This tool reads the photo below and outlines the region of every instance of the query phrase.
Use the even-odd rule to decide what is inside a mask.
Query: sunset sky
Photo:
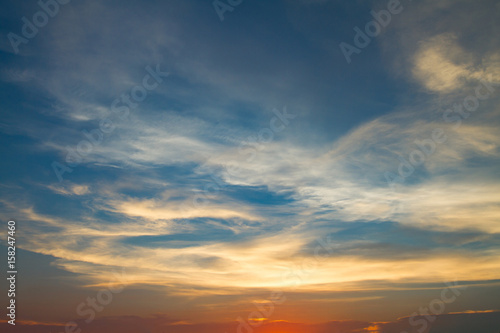
[[[64,333],[496,333],[500,332],[500,2],[493,0],[176,0],[103,0],[0,1],[0,139],[0,199],[2,282],[0,332]],[[7,223],[16,220],[16,326],[7,323]]]

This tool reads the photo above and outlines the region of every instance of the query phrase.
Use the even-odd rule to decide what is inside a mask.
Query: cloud
[[[480,79],[480,73],[473,70],[473,64],[471,59],[464,59],[464,52],[456,43],[456,37],[448,34],[443,34],[422,43],[418,52],[415,57],[414,75],[420,81],[430,90],[440,92],[447,92],[455,90],[464,86],[464,81],[471,79]]]
[[[471,81],[475,81],[486,80],[498,83],[500,80],[500,54],[496,53],[490,55],[486,55],[482,60],[478,66],[477,64],[479,59],[475,59],[473,54],[466,51],[459,46],[457,36],[450,33],[444,33],[420,42],[419,48],[414,57],[413,75],[419,81],[428,89],[434,92],[447,93],[463,88]]]
[[[52,189],[54,192],[66,195],[77,195],[77,196],[89,194],[90,190],[88,185],[82,185],[74,184],[70,185],[64,184],[66,185],[49,185],[48,188]]]
[[[142,199],[136,200],[130,199],[122,201],[108,201],[107,205],[111,206],[110,210],[130,217],[141,218],[149,220],[161,220],[184,219],[203,217],[230,219],[233,218],[241,218],[247,220],[257,220],[257,217],[249,213],[242,212],[242,207],[232,207],[228,204],[218,207],[215,205],[206,205],[206,207],[199,207],[192,202],[169,202],[168,198],[164,198],[146,200]]]
[[[139,136],[123,136],[122,140],[111,140],[105,149],[106,153],[89,156],[89,161],[108,164],[132,163],[111,181],[100,178],[97,184],[48,185],[48,189],[64,196],[77,197],[92,191],[93,196],[79,216],[65,219],[38,212],[41,208],[25,202],[11,203],[11,207],[17,206],[18,216],[64,230],[65,240],[56,239],[52,233],[40,234],[25,241],[26,249],[60,258],[59,266],[90,278],[89,284],[105,283],[110,269],[117,263],[130,269],[130,284],[179,285],[178,293],[197,295],[203,293],[191,287],[200,286],[218,291],[225,288],[289,288],[294,282],[282,279],[287,269],[302,259],[314,259],[313,254],[303,255],[304,246],[324,236],[326,230],[313,227],[330,220],[345,223],[391,221],[416,228],[459,233],[470,230],[487,235],[498,232],[498,182],[488,174],[488,170],[469,162],[473,157],[494,162],[500,141],[494,126],[480,124],[471,118],[458,129],[448,124],[432,122],[424,118],[433,113],[432,108],[423,108],[420,114],[402,111],[377,118],[358,127],[332,144],[313,151],[284,140],[277,140],[262,146],[251,160],[234,145],[210,145],[204,142],[193,129],[182,130],[188,121],[176,122],[173,131],[182,137],[161,130],[162,123],[150,124],[142,119]],[[334,284],[337,289],[350,282],[362,282],[365,278],[363,271],[370,270],[370,278],[391,281],[399,279],[432,281],[438,279],[488,280],[494,278],[499,268],[490,255],[497,253],[496,249],[474,249],[473,254],[481,258],[481,263],[458,248],[451,254],[439,249],[439,244],[434,244],[431,251],[410,255],[415,248],[383,243],[379,237],[372,243],[355,239],[342,245],[343,253],[334,254],[311,271],[301,282],[301,289],[316,290],[326,284]],[[428,138],[433,129],[440,126],[449,138],[421,167],[425,174],[405,183],[395,192],[388,187],[383,177],[384,172],[397,170],[400,155],[406,157],[416,147],[414,140]],[[287,193],[292,200],[286,205],[271,205],[265,209],[247,200],[238,200],[222,189],[205,193],[201,184],[214,184],[210,172],[234,190],[245,187],[264,187],[271,193]],[[184,233],[198,234],[228,229],[229,234],[221,234],[210,242],[175,242],[175,236]],[[191,178],[180,183],[160,172],[160,168],[181,162],[192,167],[185,169]],[[157,234],[174,237],[160,246],[161,239],[148,247],[123,241]],[[198,142],[192,154],[169,157],[157,152],[188,148],[193,141]],[[201,193],[207,196],[207,204],[198,206],[193,204],[193,196]],[[199,155],[208,150],[214,154],[204,162],[208,169],[202,168]],[[131,172],[144,172],[149,175],[131,179]],[[444,269],[433,275],[428,273],[435,265]],[[129,145],[135,146],[135,153],[125,154]],[[194,122],[194,129],[205,128],[199,123]],[[479,169],[484,173],[484,179],[476,173]],[[393,256],[394,250],[401,254],[400,258]],[[227,171],[228,163],[235,167]]]

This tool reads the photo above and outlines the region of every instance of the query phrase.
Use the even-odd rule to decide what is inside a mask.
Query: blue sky
[[[36,324],[39,333],[70,320],[81,320],[74,312],[78,304],[108,282],[115,271],[125,271],[125,287],[87,330],[101,333],[103,323],[120,318],[138,323],[145,319],[153,333],[165,325],[188,325],[185,332],[210,322],[231,327],[238,316],[245,316],[274,289],[283,291],[288,299],[270,316],[260,318],[266,325],[294,323],[294,333],[312,324],[319,333],[329,321],[347,321],[351,332],[400,332],[400,324],[439,294],[449,281],[468,288],[439,315],[443,331],[461,320],[493,321],[480,332],[498,331],[500,182],[499,90],[500,74],[499,5],[494,1],[400,1],[397,14],[348,61],[339,46],[342,42],[356,47],[356,26],[363,30],[376,13],[387,11],[393,1],[286,0],[242,2],[224,13],[222,22],[211,1],[116,1],[86,2],[74,0],[60,7],[28,42],[12,47],[12,33],[22,36],[23,16],[30,21],[42,9],[36,1],[2,2],[0,51],[1,121],[0,205],[2,221],[17,220],[18,256],[26,270],[19,282],[19,302],[28,308],[17,320]]]

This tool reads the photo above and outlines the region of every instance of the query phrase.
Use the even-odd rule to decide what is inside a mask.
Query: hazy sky
[[[7,324],[8,317],[1,317],[0,326],[8,332],[280,333],[424,333],[498,333],[500,324],[500,2],[492,0],[352,0],[195,0],[135,1],[32,0],[0,2],[0,106],[1,114],[0,215],[2,222],[2,261],[7,262],[7,220],[17,221],[17,326]],[[8,305],[4,268],[0,305]]]

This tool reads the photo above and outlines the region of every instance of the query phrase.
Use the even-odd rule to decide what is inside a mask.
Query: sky
[[[500,329],[500,44],[500,3],[493,0],[237,0],[137,1],[29,0],[1,1],[0,22],[0,199],[2,282],[0,305],[5,309],[15,299],[15,326],[5,310],[0,320],[1,332],[178,333],[497,333]],[[8,225],[15,220],[15,297],[8,296]]]

